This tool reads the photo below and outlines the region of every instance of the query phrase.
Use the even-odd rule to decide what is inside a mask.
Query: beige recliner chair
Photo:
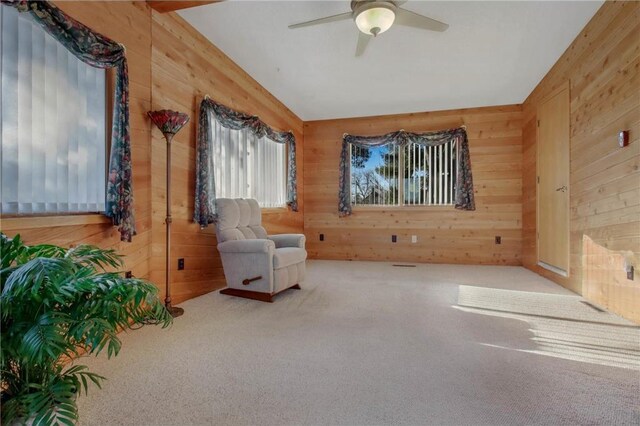
[[[261,212],[257,201],[253,199],[233,199],[221,198],[216,200],[218,219],[216,230],[218,242],[217,248],[221,255],[227,286],[220,293],[271,302],[274,295],[289,288],[300,289],[300,284],[304,278],[307,253],[305,249],[305,236],[301,234],[291,234],[269,235],[261,225]]]

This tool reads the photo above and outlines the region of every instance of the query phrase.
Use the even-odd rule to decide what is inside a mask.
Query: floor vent
[[[589,302],[585,301],[581,301],[581,303],[582,303],[599,312],[602,313],[607,312],[603,309],[602,309],[595,305]]]
[[[410,264],[394,264],[391,266],[398,267],[416,267],[416,265]]]

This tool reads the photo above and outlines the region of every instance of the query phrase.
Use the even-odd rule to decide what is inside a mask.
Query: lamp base
[[[184,314],[184,309],[179,307],[176,307],[169,305],[165,307],[169,312],[173,318],[179,317],[180,316]]]

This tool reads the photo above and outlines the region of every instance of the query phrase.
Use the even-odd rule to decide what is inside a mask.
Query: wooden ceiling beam
[[[184,1],[176,0],[175,1],[169,0],[147,0],[147,2],[151,8],[161,13],[165,13],[199,6],[208,4],[215,3],[222,1],[223,0],[182,0]]]

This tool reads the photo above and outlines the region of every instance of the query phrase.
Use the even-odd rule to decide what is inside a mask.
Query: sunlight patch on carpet
[[[532,335],[531,339],[536,345],[536,349],[513,349],[485,342],[480,343],[487,346],[496,347],[584,362],[630,369],[640,371],[640,327],[624,319],[606,311],[600,312],[583,303],[583,299],[576,295],[561,295],[466,286],[459,286],[458,303],[452,307],[466,312],[484,315],[514,319],[528,322]]]

